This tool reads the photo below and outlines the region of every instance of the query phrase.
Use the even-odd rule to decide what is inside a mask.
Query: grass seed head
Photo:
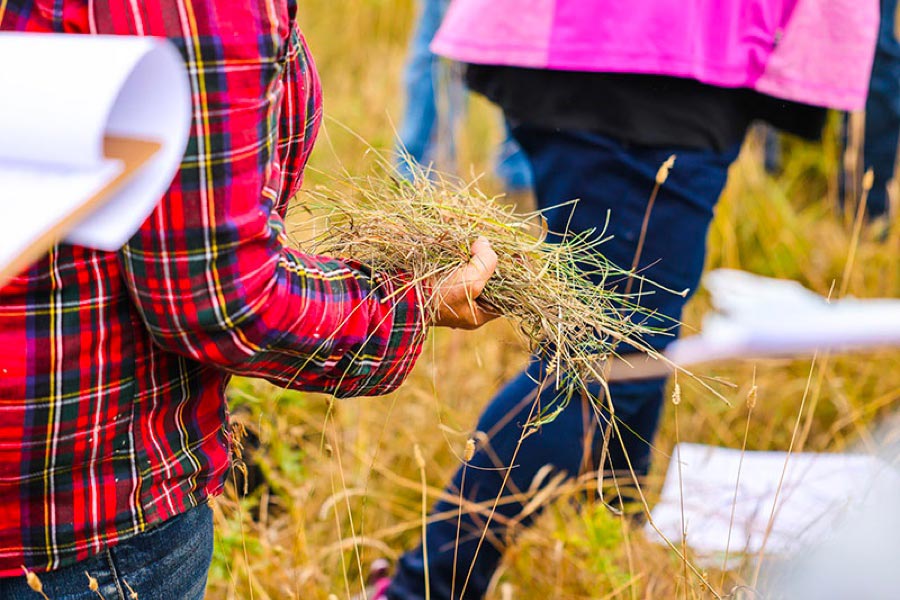
[[[101,598],[103,597],[99,590],[99,583],[97,579],[93,577],[85,570],[85,574],[88,579],[88,586],[91,591]]]
[[[668,177],[670,171],[673,167],[676,159],[676,155],[670,155],[670,157],[664,161],[657,171],[656,177],[656,181],[657,185],[663,185],[666,181]]]
[[[34,573],[25,569],[25,574],[27,585],[34,591],[38,593],[43,593],[42,583],[38,576]]]
[[[31,590],[42,596],[45,600],[49,600],[47,596],[43,591],[42,583],[39,577],[34,573],[30,571],[23,565],[21,567],[25,575],[27,584]]]
[[[863,190],[867,192],[871,190],[874,184],[874,172],[872,168],[869,168],[864,174],[862,182],[862,186]]]
[[[424,469],[426,465],[424,457],[418,444],[413,445],[414,458],[419,469]]]
[[[474,438],[469,438],[466,443],[465,447],[464,456],[464,461],[467,462],[471,461],[474,456],[476,447]]]

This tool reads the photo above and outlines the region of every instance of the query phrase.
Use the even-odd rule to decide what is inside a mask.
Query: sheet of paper
[[[106,192],[103,202],[91,202],[92,211],[79,213],[79,221],[66,220],[65,241],[109,251],[117,250],[130,238],[160,200],[180,164],[187,142],[192,111],[187,73],[177,49],[165,39],[118,36],[1,33],[0,42],[0,126],[0,220],[11,225],[0,243],[3,256],[11,256],[37,232],[55,228],[65,215],[56,211],[78,208],[78,202],[91,200],[90,191],[104,188],[95,184],[111,173],[103,145],[111,137],[126,138],[154,143],[156,150],[148,161]],[[21,200],[26,197],[27,215],[23,214]],[[27,216],[30,223],[17,228]]]
[[[714,309],[704,317],[700,334],[686,336],[670,344],[665,353],[666,360],[631,356],[627,361],[617,359],[610,362],[609,380],[637,380],[665,376],[671,373],[674,365],[688,369],[699,364],[730,360],[810,356],[817,352],[829,351],[840,352],[900,346],[900,299],[881,299],[859,300],[851,298],[830,302],[793,281],[773,279],[738,271],[723,269],[709,272],[703,280],[710,293]]]
[[[719,270],[706,275],[704,282],[710,292],[715,310],[704,318],[701,334],[684,338],[669,347],[666,354],[675,363],[684,366],[705,362],[737,358],[755,358],[809,354],[819,351],[836,351],[885,346],[900,346],[900,299],[855,300],[845,299],[831,302],[794,282],[761,277],[739,271]]]
[[[0,222],[0,265],[13,263],[37,241],[48,234],[68,215],[80,209],[85,199],[94,196],[121,173],[124,167],[122,162],[115,160],[105,160],[92,169],[76,170],[40,165],[0,163],[0,180],[4,196],[3,217]]]
[[[0,55],[4,67],[0,71],[0,90],[4,90],[0,104],[0,159],[61,165],[77,168],[91,168],[103,160],[103,140],[109,118],[120,92],[135,68],[147,54],[153,52],[158,42],[151,38],[125,38],[113,36],[91,36],[3,33],[0,37]]]
[[[684,527],[687,543],[700,557],[704,564],[719,565],[727,547],[731,556],[759,552],[775,506],[775,513],[765,550],[771,555],[789,555],[805,545],[827,538],[836,521],[871,497],[900,497],[900,477],[895,468],[877,457],[861,454],[829,454],[766,452],[745,452],[742,459],[740,450],[682,443],[673,450],[660,500],[652,511],[653,521],[671,542],[680,544]],[[662,541],[648,523],[646,532],[653,540]],[[682,498],[685,517],[682,522]],[[775,502],[780,481],[781,490]]]
[[[172,44],[164,40],[149,38],[124,38],[151,43],[143,51],[122,86],[108,116],[105,135],[157,141],[163,146],[139,172],[116,191],[114,197],[72,230],[66,238],[68,242],[110,251],[120,248],[146,219],[168,188],[183,158],[189,136],[192,110],[190,88],[185,66],[179,53]],[[116,41],[124,39],[117,35]]]
[[[900,572],[897,568],[897,559],[900,555],[900,505],[896,496],[870,496],[868,501],[839,524],[828,540],[805,548],[791,560],[767,564],[763,570],[762,579],[767,598],[830,600],[864,599],[869,600],[897,600],[900,587]]]

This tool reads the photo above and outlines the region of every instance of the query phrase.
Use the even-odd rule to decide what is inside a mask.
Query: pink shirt
[[[752,88],[772,96],[817,105],[855,111],[864,106],[877,34],[879,15],[878,0],[453,0],[432,47],[436,53],[464,62],[568,70],[643,73],[692,78],[715,86]]]

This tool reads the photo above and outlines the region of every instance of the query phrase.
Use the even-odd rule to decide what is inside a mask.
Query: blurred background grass
[[[230,493],[216,502],[217,528],[216,551],[209,584],[209,598],[346,598],[361,589],[361,574],[376,556],[394,557],[417,542],[421,529],[422,488],[412,449],[417,443],[425,454],[429,505],[457,466],[478,414],[501,383],[523,365],[527,354],[508,323],[495,322],[473,334],[435,331],[409,383],[387,398],[333,401],[321,396],[281,391],[258,381],[236,380],[228,391],[233,411],[264,446],[257,458],[266,482],[244,499]],[[775,179],[762,170],[757,147],[750,140],[733,170],[710,235],[708,266],[739,268],[759,274],[795,279],[823,295],[847,285],[848,294],[860,297],[900,297],[900,226],[886,233],[864,227],[848,282],[841,281],[851,244],[851,226],[837,212],[836,176],[842,160],[834,140],[835,118],[822,145],[787,140],[784,171]],[[740,447],[748,420],[747,393],[756,382],[759,399],[749,418],[748,449],[787,449],[797,421],[799,450],[838,451],[853,445],[868,445],[877,422],[900,407],[900,351],[884,351],[865,355],[821,357],[812,366],[810,360],[732,364],[701,372],[735,384],[721,389],[730,406],[695,384],[683,381],[683,400],[678,408],[679,440]],[[401,78],[406,42],[416,12],[412,0],[302,1],[299,17],[323,78],[326,120],[305,183],[312,187],[340,169],[362,174],[374,162],[366,147],[390,149],[402,106]],[[490,598],[641,598],[712,597],[693,574],[687,577],[675,553],[650,543],[597,502],[575,505],[594,484],[589,477],[551,490],[552,501],[544,516],[509,549]],[[480,98],[472,98],[460,133],[459,168],[463,175],[489,173],[491,156],[500,135],[495,110]],[[672,406],[668,407],[655,449],[655,468],[648,485],[651,496],[658,488],[676,438]],[[752,563],[746,571],[708,575],[713,588],[722,596],[751,576]],[[685,318],[689,330],[697,325],[708,303],[702,291],[690,305]],[[809,390],[803,413],[798,412],[808,382]],[[296,211],[295,226],[302,226],[302,211]]]

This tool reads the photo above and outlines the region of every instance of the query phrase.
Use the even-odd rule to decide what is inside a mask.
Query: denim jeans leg
[[[504,138],[499,147],[495,167],[495,173],[503,184],[506,192],[527,192],[533,188],[533,179],[531,171],[531,166],[527,157],[511,134],[508,123],[504,122]]]
[[[866,109],[864,153],[864,162],[867,169],[872,168],[874,172],[874,184],[867,201],[868,215],[875,217],[885,214],[888,208],[887,184],[893,178],[900,134],[900,44],[897,39],[894,19],[898,0],[881,0],[881,21]]]
[[[420,12],[410,44],[404,74],[406,104],[398,134],[400,144],[398,162],[398,168],[402,176],[411,178],[413,169],[420,164],[425,165],[433,159],[433,143],[437,128],[438,111],[436,71],[440,60],[431,52],[429,46],[441,23],[448,0],[421,0],[419,7]]]
[[[201,600],[204,596],[208,572],[212,558],[214,538],[212,512],[208,504],[203,504],[144,533],[133,541],[128,540],[110,549],[111,560],[121,580],[127,581],[141,600],[165,600],[175,598],[186,600]]]
[[[140,600],[201,600],[204,596],[213,547],[212,510],[203,504],[106,549],[86,560],[63,568],[39,574],[45,595],[55,600],[97,600],[98,593],[107,600],[126,600],[134,592]],[[0,578],[0,597],[4,600],[33,600],[38,596],[28,587],[25,577]],[[88,575],[97,581],[98,592],[90,590]]]
[[[781,172],[783,165],[783,150],[778,130],[767,124],[760,124],[758,131],[760,131],[762,139],[764,156],[763,157],[764,168],[767,173],[774,176]]]
[[[538,202],[545,212],[551,230],[562,231],[569,222],[573,231],[601,228],[611,210],[609,232],[615,237],[600,248],[613,263],[630,267],[657,168],[672,153],[679,158],[653,209],[640,264],[650,278],[673,290],[697,287],[705,258],[705,240],[713,209],[726,180],[728,167],[737,155],[738,147],[724,153],[631,147],[600,135],[582,132],[555,132],[520,126],[512,130],[532,163]],[[538,471],[548,464],[573,476],[586,464],[593,464],[603,436],[603,427],[594,427],[589,408],[574,400],[554,421],[519,443],[537,394],[543,367],[534,359],[525,371],[506,385],[488,406],[477,424],[483,438],[469,466],[458,471],[446,492],[457,497],[465,477],[464,495],[469,501],[490,503],[497,495],[528,489]],[[484,537],[486,514],[466,512],[462,516],[458,543],[456,517],[431,523],[427,529],[431,597],[437,600],[455,598],[475,599],[484,596],[511,532],[505,523],[520,516],[522,505],[513,501],[501,501]],[[662,405],[664,380],[611,384],[610,392],[623,439],[612,442],[608,468],[626,470],[625,452],[637,474],[646,473],[651,457],[649,443],[656,430]],[[403,555],[387,595],[391,600],[424,598],[424,568],[422,547]],[[666,318],[656,322],[674,332],[686,298],[658,290],[642,299],[642,304]],[[434,511],[455,514],[458,506],[451,502],[439,502]],[[672,338],[658,335],[647,341],[662,349]],[[576,208],[551,208],[573,198],[581,198]],[[535,515],[520,520],[518,526],[527,526]],[[513,464],[504,487],[505,468]],[[599,388],[591,391],[599,397]]]

